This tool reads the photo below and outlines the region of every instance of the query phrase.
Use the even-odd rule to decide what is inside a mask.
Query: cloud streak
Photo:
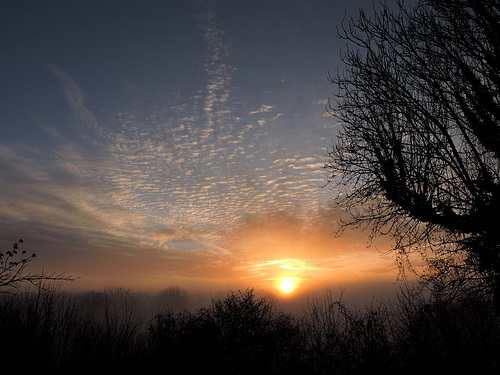
[[[65,98],[68,104],[71,108],[87,126],[94,130],[98,130],[99,126],[92,112],[86,107],[84,94],[80,87],[68,73],[51,62],[47,66],[58,81],[60,85]]]
[[[223,129],[230,110],[227,106],[230,98],[231,90],[230,84],[232,75],[237,69],[226,62],[229,55],[229,46],[227,38],[223,29],[218,22],[216,12],[216,5],[214,1],[203,2],[204,9],[199,12],[198,16],[203,32],[203,38],[205,42],[208,53],[205,64],[208,81],[205,88],[206,93],[203,108],[206,118],[206,126],[202,131],[202,141],[213,135],[215,125],[218,125]]]
[[[241,88],[245,61],[234,56],[236,47],[231,44],[234,36],[222,21],[216,3],[211,1],[199,1],[195,16],[199,41],[202,46],[193,56],[197,79],[181,89],[169,82],[157,83],[164,89],[160,98],[147,97],[148,83],[134,82],[133,94],[127,80],[123,95],[128,97],[105,113],[95,110],[99,95],[91,92],[98,84],[82,85],[77,74],[54,63],[47,66],[67,106],[58,106],[59,94],[54,95],[55,106],[70,110],[84,126],[70,127],[63,122],[41,124],[49,146],[27,145],[19,147],[0,141],[1,188],[3,196],[0,205],[3,228],[12,228],[13,224],[50,245],[48,238],[58,243],[58,256],[71,257],[67,247],[78,250],[80,262],[86,265],[86,276],[101,279],[102,262],[112,266],[118,256],[122,270],[115,270],[122,278],[126,267],[143,280],[207,281],[238,280],[259,283],[278,278],[295,277],[305,280],[328,278],[333,273],[354,272],[354,266],[344,254],[365,244],[339,242],[332,251],[332,228],[335,216],[328,207],[330,191],[319,188],[327,181],[323,169],[324,147],[330,128],[320,109],[326,102],[314,96],[305,100],[292,88],[277,92],[290,83],[279,80],[255,95],[246,95]],[[279,95],[285,92],[293,97],[293,105]],[[384,271],[385,264],[372,263]],[[366,263],[366,275],[372,271]],[[355,262],[363,263],[361,254]]]

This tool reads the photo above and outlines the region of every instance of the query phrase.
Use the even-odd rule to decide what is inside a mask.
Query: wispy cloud
[[[331,219],[339,214],[333,209],[314,214],[312,222],[309,217],[301,217],[299,213],[291,211],[277,215],[261,215],[258,220],[250,220],[236,232],[232,244],[238,245],[241,262],[234,262],[234,273],[246,275],[248,281],[263,287],[272,287],[273,281],[293,278],[299,283],[305,283],[309,285],[313,283],[323,283],[327,280],[345,283],[369,279],[383,274],[387,277],[395,277],[395,266],[390,257],[384,257],[376,252],[368,250],[352,237],[347,239],[335,238],[330,231],[325,231],[324,228],[331,228]]]
[[[252,111],[251,110],[249,114],[251,115],[263,113],[269,112],[276,107],[271,105],[265,105],[264,103],[259,109]]]
[[[44,111],[38,112],[44,139],[36,143],[19,146],[0,139],[0,228],[20,228],[49,245],[55,240],[64,258],[76,249],[84,255],[77,259],[88,264],[88,273],[94,275],[111,269],[122,274],[142,263],[141,277],[165,280],[167,274],[177,280],[240,279],[240,271],[254,278],[261,271],[269,278],[278,277],[269,271],[303,272],[302,278],[315,276],[352,268],[341,255],[355,247],[353,243],[343,242],[332,250],[331,233],[335,217],[326,207],[332,192],[320,188],[326,181],[322,154],[333,126],[322,115],[326,100],[316,100],[319,90],[308,91],[298,66],[295,78],[280,82],[280,77],[269,80],[280,68],[259,72],[254,61],[247,61],[241,44],[232,44],[234,40],[245,40],[247,30],[223,18],[238,7],[219,8],[220,1],[198,0],[193,11],[192,4],[181,7],[197,25],[197,33],[182,27],[186,35],[148,40],[140,49],[127,48],[128,60],[105,82],[92,81],[88,85],[79,74],[82,69],[56,61],[46,66],[59,87],[54,96],[47,87],[48,96],[41,102],[53,100],[61,112],[44,118]],[[94,97],[93,90],[109,89],[118,94],[106,103],[96,103],[102,92]],[[181,59],[170,58],[178,49],[189,54],[189,66],[176,66]],[[67,108],[73,113],[81,126],[66,126],[63,119]],[[93,66],[100,78],[116,60]],[[151,27],[133,36],[140,39],[150,30],[165,32],[163,27]],[[153,69],[136,75],[137,65],[143,62]],[[184,78],[164,73],[162,68],[177,72],[187,73]],[[270,61],[281,63],[279,50]],[[183,20],[169,25],[168,32],[179,26]],[[112,55],[117,49],[101,55],[104,60]],[[157,56],[160,63],[149,64],[149,59]],[[64,101],[61,107],[58,102],[60,92]],[[93,110],[106,105],[105,111]],[[26,110],[38,111],[37,105]],[[146,51],[148,56],[134,55]]]
[[[99,126],[92,112],[86,107],[84,93],[69,73],[52,63],[48,63],[48,67],[49,69],[57,79],[60,85],[65,98],[71,108],[80,118],[85,124],[94,130],[97,130]]]
[[[208,77],[208,81],[205,88],[206,94],[203,108],[207,121],[206,126],[202,131],[202,139],[205,140],[211,136],[216,124],[220,125],[225,123],[225,119],[230,112],[228,108],[228,103],[231,92],[230,83],[236,68],[228,63],[227,59],[229,55],[229,42],[223,28],[220,25],[217,18],[215,2],[211,1],[203,2],[204,8],[198,13],[198,17],[208,52],[205,63],[206,71]]]

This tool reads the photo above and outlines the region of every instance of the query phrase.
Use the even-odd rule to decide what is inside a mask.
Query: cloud
[[[251,111],[249,114],[251,115],[263,113],[269,112],[273,109],[275,109],[275,106],[270,105],[266,105],[264,104],[257,110]]]
[[[323,99],[323,98],[313,102],[312,104],[315,105],[320,105],[324,106],[328,105],[328,99]]]
[[[65,98],[71,108],[80,118],[86,125],[95,130],[99,130],[99,126],[93,114],[86,106],[83,92],[74,79],[64,70],[52,63],[48,63],[48,68],[56,78],[60,85]]]
[[[231,90],[230,83],[236,68],[226,62],[229,55],[229,44],[224,30],[218,22],[217,17],[215,3],[209,0],[197,15],[203,31],[203,38],[206,44],[208,51],[205,63],[206,71],[208,78],[205,90],[206,92],[203,110],[207,119],[206,128],[202,130],[203,134],[202,139],[205,140],[211,136],[217,122],[221,122],[230,112],[228,107]]]
[[[311,290],[318,285],[324,285],[329,282],[334,283],[347,283],[384,277],[388,279],[395,276],[396,270],[392,256],[383,256],[373,248],[367,248],[363,234],[351,232],[345,238],[335,238],[333,231],[335,220],[339,214],[338,209],[326,208],[311,209],[308,213],[291,209],[277,213],[259,214],[240,222],[233,230],[232,239],[226,246],[234,250],[235,257],[230,272],[242,278],[244,274],[244,281],[260,288],[271,289],[276,287],[275,280],[286,278],[294,278],[303,290]]]
[[[296,91],[287,91],[294,99],[277,96],[275,90],[246,93],[245,80],[236,81],[241,70],[233,62],[246,63],[231,44],[231,35],[222,21],[215,1],[199,0],[196,10],[199,37],[205,48],[197,48],[192,57],[200,62],[201,74],[182,88],[173,90],[167,82],[160,82],[162,100],[154,101],[137,93],[149,92],[148,82],[134,82],[134,93],[127,87],[125,102],[119,102],[120,110],[107,106],[108,119],[91,110],[94,106],[92,94],[71,70],[55,64],[48,65],[69,108],[86,125],[69,129],[61,123],[43,124],[44,136],[51,136],[50,144],[17,148],[0,141],[0,188],[3,198],[0,202],[0,214],[5,229],[20,228],[59,257],[86,265],[86,276],[111,280],[111,273],[125,279],[156,280],[162,282],[220,279],[258,281],[257,271],[267,273],[269,278],[276,277],[272,272],[303,272],[302,278],[326,277],[340,270],[355,270],[346,253],[366,247],[356,236],[348,237],[351,242],[334,240],[332,234],[336,214],[325,208],[332,192],[318,187],[325,182],[320,146],[328,134],[318,106],[324,102],[303,101]],[[102,83],[97,82],[87,87],[96,88]],[[253,81],[250,90],[258,85]],[[117,95],[117,102],[124,97]]]

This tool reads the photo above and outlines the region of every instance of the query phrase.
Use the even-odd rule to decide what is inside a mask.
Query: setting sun
[[[279,289],[282,293],[287,294],[293,291],[296,287],[293,282],[293,279],[283,279],[279,285],[278,286]]]

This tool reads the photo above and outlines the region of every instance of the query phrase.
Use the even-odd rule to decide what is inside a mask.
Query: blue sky
[[[338,212],[331,206],[332,190],[322,188],[328,177],[322,168],[327,150],[339,126],[324,108],[335,89],[327,80],[328,71],[336,71],[343,42],[336,38],[336,30],[345,14],[354,15],[367,1],[242,1],[4,1],[0,7],[1,48],[0,139],[0,238],[5,247],[22,236],[28,248],[39,251],[38,264],[82,277],[75,283],[83,288],[125,284],[130,287],[153,288],[175,284],[188,288],[218,288],[255,284],[264,288],[283,278],[293,278],[310,287],[326,283],[394,276],[392,260],[366,247],[366,235],[351,234],[339,240],[332,237]]]

